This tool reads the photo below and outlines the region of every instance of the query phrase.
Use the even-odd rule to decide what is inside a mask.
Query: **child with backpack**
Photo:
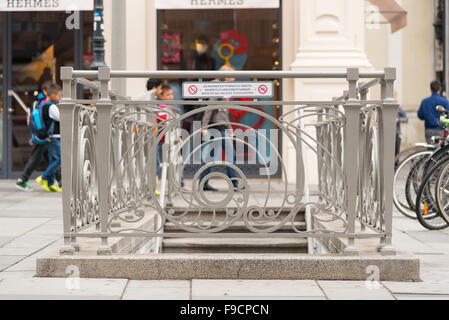
[[[59,110],[56,104],[61,100],[61,86],[52,83],[47,89],[48,99],[49,101],[38,109],[33,112],[32,116],[32,120],[30,124],[33,134],[32,138],[34,143],[48,143],[49,164],[43,175],[37,178],[36,181],[46,192],[62,192],[61,188],[54,184],[55,176],[57,170],[61,164],[60,122],[60,115]]]
[[[33,147],[30,157],[21,176],[17,181],[16,186],[19,189],[27,192],[32,191],[31,187],[28,183],[29,178],[39,165],[41,162],[47,149],[47,143],[35,143],[31,138],[30,143]],[[31,113],[36,112],[39,108],[48,103],[47,94],[47,88],[53,83],[50,81],[46,81],[42,86],[42,92],[38,96],[38,100],[34,102],[32,108]],[[34,126],[35,121],[31,118],[32,114],[28,114],[27,119],[27,125],[30,126],[32,121]]]

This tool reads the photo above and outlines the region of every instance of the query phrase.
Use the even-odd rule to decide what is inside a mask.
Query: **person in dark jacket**
[[[444,129],[440,121],[440,116],[443,114],[435,109],[438,106],[442,106],[449,111],[449,103],[447,99],[441,97],[441,93],[442,87],[440,81],[433,81],[431,84],[432,95],[422,101],[421,105],[418,112],[418,118],[425,121],[425,134],[426,142],[430,143],[432,136],[443,136]]]
[[[33,148],[24,170],[20,178],[17,180],[16,185],[17,188],[24,191],[33,191],[32,187],[27,183],[32,174],[38,167],[42,160],[47,149],[47,144],[33,144],[30,139],[30,144],[32,144]],[[50,81],[46,81],[41,87],[42,92],[38,95],[38,99],[33,105],[31,112],[36,108],[43,105],[47,102],[47,88],[53,83]],[[30,121],[30,114],[27,117],[27,124],[29,127]]]
[[[402,135],[401,128],[401,124],[404,123],[408,123],[408,117],[406,111],[400,106],[399,106],[397,115],[396,120],[396,139],[395,152],[395,156],[397,156],[400,152],[400,148],[403,136]],[[397,100],[397,92],[395,92],[394,95],[395,100]]]

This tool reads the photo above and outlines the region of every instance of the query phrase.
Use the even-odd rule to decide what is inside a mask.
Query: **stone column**
[[[312,1],[300,0],[292,3],[292,8],[295,12],[295,35],[297,44],[296,57],[290,68],[295,71],[325,70],[326,71],[344,70],[354,67],[364,69],[373,69],[365,52],[364,36],[365,0],[316,0]],[[332,97],[341,96],[344,90],[348,90],[348,85],[345,79],[296,79],[294,85],[294,97],[295,101],[327,100],[331,101]],[[316,154],[308,150],[306,167],[309,174],[310,185],[318,185],[318,173]],[[286,145],[283,151],[287,153],[288,164],[287,168],[289,177],[295,177],[295,164],[290,161],[296,161],[295,151],[292,145]],[[306,127],[306,132],[312,136],[316,135],[314,127]]]

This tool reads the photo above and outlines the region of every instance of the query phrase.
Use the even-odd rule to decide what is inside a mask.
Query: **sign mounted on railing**
[[[187,99],[196,98],[273,98],[274,95],[273,82],[239,82],[183,82],[183,98]]]
[[[155,5],[156,9],[237,9],[260,8],[280,8],[280,0],[156,0]]]
[[[0,11],[94,11],[94,0],[0,0]]]

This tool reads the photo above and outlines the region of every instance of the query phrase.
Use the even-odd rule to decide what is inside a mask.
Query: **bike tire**
[[[418,220],[423,227],[429,230],[441,230],[449,227],[449,223],[443,218],[441,214],[438,210],[436,203],[430,193],[432,188],[431,183],[435,181],[436,177],[438,177],[441,172],[442,168],[449,162],[449,156],[446,156],[438,162],[427,171],[426,175],[422,181],[421,185],[418,191],[415,208],[415,210]],[[433,214],[432,217],[429,217],[429,211]],[[422,207],[427,206],[427,211]]]
[[[407,174],[406,170],[408,170],[407,166],[411,166],[413,168],[414,163],[418,161],[427,156],[429,157],[433,154],[433,150],[423,150],[421,149],[416,152],[409,155],[402,161],[400,162],[395,171],[394,179],[393,192],[393,202],[397,210],[402,214],[408,218],[413,219],[417,219],[413,202],[413,207],[411,206],[409,201],[412,197],[410,196],[411,192],[407,189],[407,181],[409,178],[411,169]],[[407,176],[406,182],[403,191],[401,186],[405,182],[401,181],[403,176]],[[409,187],[413,184],[409,183],[408,186]],[[404,195],[405,199],[400,199]],[[410,199],[407,199],[407,195],[410,198]]]

